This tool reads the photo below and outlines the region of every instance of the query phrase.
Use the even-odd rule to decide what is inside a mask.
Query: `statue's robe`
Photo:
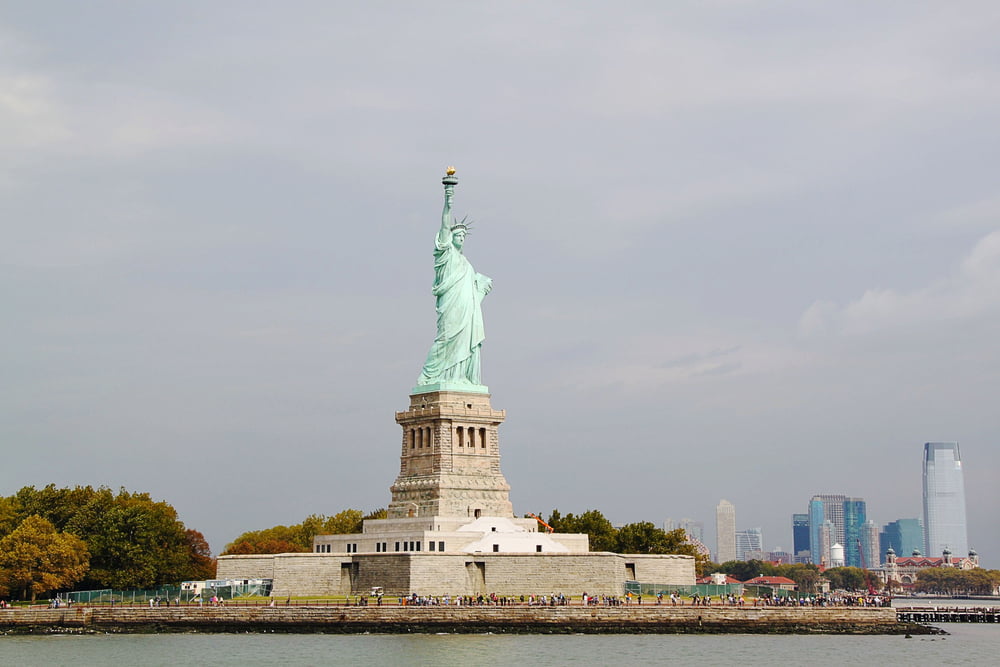
[[[480,350],[485,337],[481,303],[486,291],[487,278],[475,272],[472,266],[459,249],[455,247],[450,234],[445,242],[436,237],[435,248],[435,279],[432,291],[436,298],[437,324],[437,333],[417,385],[425,385],[443,382],[454,382],[464,384],[480,385]]]

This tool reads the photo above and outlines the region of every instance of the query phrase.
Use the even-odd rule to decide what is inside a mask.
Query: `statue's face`
[[[456,248],[460,249],[463,247],[466,236],[466,231],[461,229],[453,231],[453,243]]]

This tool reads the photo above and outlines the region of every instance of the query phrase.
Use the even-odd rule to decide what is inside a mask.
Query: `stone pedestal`
[[[388,519],[427,517],[461,518],[470,520],[487,516],[513,518],[513,508],[509,498],[509,485],[500,470],[498,427],[505,418],[505,412],[491,408],[489,394],[457,391],[440,390],[411,394],[409,410],[396,413],[396,421],[403,429],[400,472],[391,488],[392,500],[388,507]]]

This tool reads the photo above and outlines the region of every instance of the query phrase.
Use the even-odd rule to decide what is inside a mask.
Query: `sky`
[[[921,516],[921,448],[926,441],[959,441],[965,470],[969,541],[987,567],[1000,568],[1000,401],[1000,6],[993,2],[459,2],[95,2],[0,3],[0,444],[0,495],[45,484],[126,487],[172,503],[187,526],[203,532],[216,553],[240,533],[350,508],[387,507],[402,435],[393,413],[404,410],[435,332],[432,251],[443,199],[440,179],[450,164],[459,170],[454,209],[476,221],[464,253],[495,285],[484,303],[483,381],[507,417],[500,429],[502,463],[516,514],[600,510],[616,524],[686,517],[702,521],[714,550],[714,508],[722,497],[735,504],[737,528],[763,527],[765,548],[791,550],[791,519],[818,492],[863,497],[876,524]]]

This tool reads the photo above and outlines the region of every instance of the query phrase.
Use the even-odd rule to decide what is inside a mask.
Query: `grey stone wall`
[[[219,558],[219,578],[270,578],[274,579],[273,594],[277,597],[292,595],[343,595],[368,593],[372,587],[381,586],[387,595],[473,595],[493,593],[506,596],[566,594],[621,595],[626,578],[632,570],[640,581],[668,585],[691,585],[695,578],[693,557],[677,555],[625,555],[609,553],[524,554],[506,553],[446,554],[425,552],[377,554],[281,554],[273,556],[223,556]]]

